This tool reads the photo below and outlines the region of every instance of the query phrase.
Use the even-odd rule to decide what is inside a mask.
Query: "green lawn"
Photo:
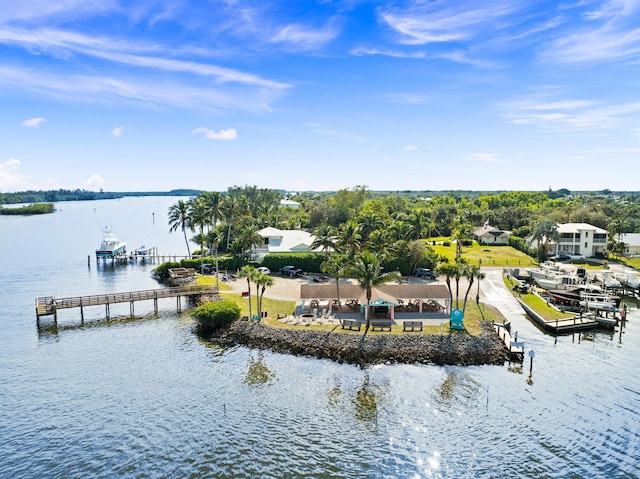
[[[519,299],[547,321],[558,319],[569,318],[576,316],[573,314],[561,312],[546,303],[546,301],[537,295],[532,293],[520,294],[514,293]],[[506,286],[512,291],[515,281],[507,276],[502,276]]]
[[[474,242],[472,246],[464,247],[462,257],[467,260],[469,264],[473,265],[490,266],[498,266],[502,267],[509,266],[531,266],[537,264],[535,259],[517,250],[510,246],[488,246],[480,245]],[[437,253],[448,258],[450,262],[455,262],[456,245],[445,246],[442,244],[431,245],[430,246]]]

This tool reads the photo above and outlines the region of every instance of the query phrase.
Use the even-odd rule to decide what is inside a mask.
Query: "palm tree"
[[[209,231],[206,235],[206,241],[210,248],[213,247],[215,258],[216,279],[216,283],[219,287],[219,276],[218,255],[219,245],[222,240],[224,236],[223,232],[218,228],[214,228]]]
[[[367,303],[365,308],[366,326],[367,331],[370,326],[370,317],[369,310],[372,293],[372,289],[377,286],[393,281],[398,281],[402,276],[397,272],[393,272],[381,273],[381,262],[379,258],[369,251],[365,250],[354,258],[353,265],[349,270],[359,282],[361,289],[366,292]]]
[[[202,193],[202,197],[209,217],[210,217],[210,223],[214,229],[218,226],[218,223],[224,216],[222,212],[222,195],[218,192],[206,192]]]
[[[327,256],[330,250],[335,250],[336,242],[335,229],[331,226],[327,224],[323,224],[316,228],[314,232],[315,238],[309,248],[314,249],[321,248]]]
[[[453,308],[453,295],[451,285],[451,278],[455,277],[458,273],[459,265],[450,263],[443,263],[434,270],[437,275],[445,276],[445,281],[449,292],[450,298],[450,307]]]
[[[338,235],[337,243],[336,245],[341,253],[346,253],[353,257],[361,244],[362,237],[360,233],[360,227],[355,221],[351,220],[343,224],[339,230]]]
[[[384,228],[384,222],[378,214],[373,212],[368,212],[361,215],[358,219],[358,223],[360,227],[360,231],[362,238],[362,240],[366,242],[371,234],[375,231]]]
[[[473,284],[476,279],[479,279],[480,275],[484,276],[480,271],[480,266],[465,266],[463,273],[463,277],[466,277],[468,280],[468,286],[465,295],[463,303],[463,314],[466,309],[467,301],[469,293]],[[478,295],[479,298],[479,292]]]
[[[260,273],[255,280],[257,286],[258,284],[261,288],[259,296],[258,307],[259,315],[262,316],[262,310],[263,312],[262,306],[263,298],[266,288],[273,286],[275,280],[270,276],[266,274]]]
[[[188,212],[192,226],[195,227],[195,226],[199,227],[200,231],[199,235],[196,237],[201,250],[204,250],[204,229],[210,222],[206,205],[202,197],[198,196],[188,203]]]
[[[176,204],[170,206],[168,216],[169,220],[170,232],[172,232],[181,229],[184,235],[186,245],[187,245],[188,256],[191,257],[190,253],[189,244],[186,233],[186,229],[192,229],[192,225],[189,213],[189,204],[183,200],[179,200]]]
[[[321,271],[334,277],[336,281],[336,287],[338,306],[338,320],[341,321],[341,306],[339,284],[340,278],[345,276],[348,269],[346,262],[347,261],[344,256],[336,254],[331,254],[321,265]]]
[[[452,233],[452,237],[456,244],[456,261],[460,260],[462,253],[463,244],[472,237],[472,227],[469,223],[461,222],[457,226]]]
[[[251,290],[251,281],[256,275],[257,271],[254,267],[249,265],[245,265],[238,271],[238,276],[242,278],[246,278],[247,284],[248,297],[249,311],[249,318],[252,319]]]
[[[541,221],[536,225],[532,234],[532,239],[538,241],[539,261],[545,260],[550,248],[551,241],[559,241],[558,225],[554,221],[547,219]]]

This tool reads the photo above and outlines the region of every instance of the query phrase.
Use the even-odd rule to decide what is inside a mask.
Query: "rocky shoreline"
[[[373,335],[279,328],[273,328],[263,324],[237,320],[225,329],[208,336],[211,341],[224,345],[241,345],[283,353],[307,356],[361,365],[392,363],[418,363],[440,365],[493,365],[502,364],[508,360],[508,352],[488,321],[481,323],[482,332],[478,337],[462,333],[442,335],[405,334]]]

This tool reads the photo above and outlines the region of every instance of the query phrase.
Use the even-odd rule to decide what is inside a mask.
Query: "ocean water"
[[[221,349],[199,339],[187,311],[177,311],[175,299],[161,300],[158,315],[151,304],[136,303],[134,318],[129,318],[129,304],[112,305],[108,322],[101,307],[85,308],[85,323],[81,325],[78,310],[60,311],[57,328],[50,318],[42,318],[43,328],[36,328],[35,297],[51,295],[60,297],[160,287],[150,276],[153,265],[96,265],[93,254],[99,243],[102,226],[108,224],[132,249],[143,244],[157,246],[161,254],[186,254],[182,232],[168,233],[167,210],[179,198],[145,197],[91,202],[58,203],[56,214],[34,217],[0,217],[0,478],[172,477],[251,478],[638,478],[640,468],[640,375],[636,359],[640,356],[640,313],[633,303],[626,327],[612,332],[591,332],[553,338],[542,333],[517,309],[502,305],[527,350],[536,351],[530,375],[531,360],[502,366],[444,367],[425,365],[384,365],[368,368],[239,347]],[[482,286],[490,302],[503,303],[498,271],[490,271]]]

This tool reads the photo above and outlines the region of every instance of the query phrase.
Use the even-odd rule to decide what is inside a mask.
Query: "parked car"
[[[414,272],[414,276],[417,277],[422,277],[428,279],[436,279],[436,277],[432,270],[425,268],[416,268]]]
[[[301,275],[302,274],[302,270],[294,266],[290,265],[289,266],[285,266],[279,269],[281,276],[288,276],[292,277]]]
[[[267,275],[271,274],[271,272],[269,268],[262,266],[260,267],[258,267],[257,270],[258,271],[262,273]]]

